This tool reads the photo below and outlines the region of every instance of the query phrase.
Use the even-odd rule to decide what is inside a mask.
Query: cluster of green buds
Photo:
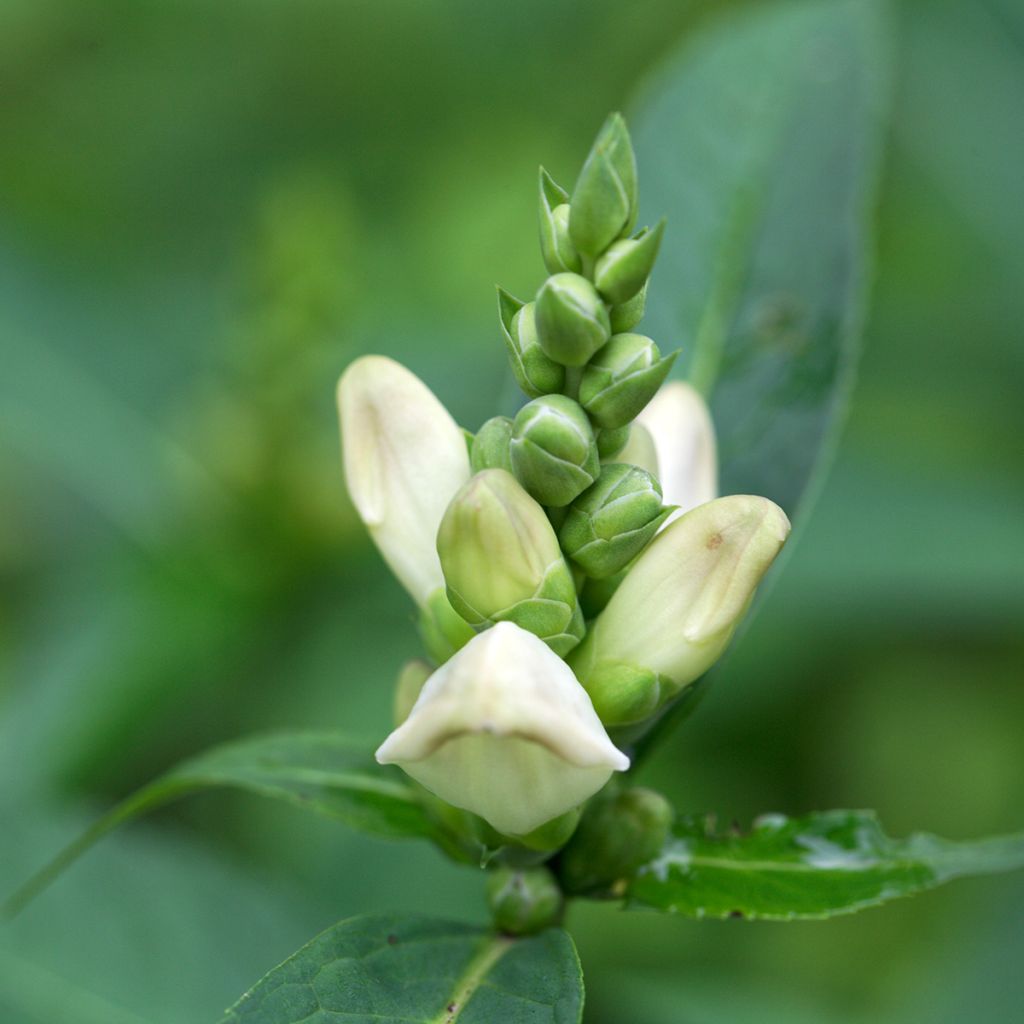
[[[482,844],[531,851],[542,860],[564,847],[562,887],[572,891],[609,889],[646,841],[668,829],[666,810],[652,793],[627,789],[590,800],[631,763],[620,747],[645,728],[721,655],[790,529],[784,512],[764,497],[718,496],[714,431],[703,399],[688,383],[666,380],[676,354],[663,356],[653,339],[636,332],[665,225],[636,231],[638,174],[625,121],[614,114],[601,129],[570,195],[540,170],[540,247],[549,276],[529,303],[498,290],[498,313],[512,372],[527,399],[513,416],[495,416],[467,436],[423,383],[398,364],[378,355],[360,358],[343,374],[338,389],[346,479],[352,500],[389,565],[417,603],[428,661],[410,664],[402,673],[395,701],[396,728],[376,752],[379,762],[399,764],[449,820],[471,819]],[[560,903],[535,861],[526,860],[492,884],[495,913],[512,930],[527,930]],[[597,856],[594,838],[614,819],[616,840]]]

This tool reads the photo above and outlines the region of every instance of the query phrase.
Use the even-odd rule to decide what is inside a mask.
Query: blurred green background
[[[606,111],[628,106],[641,77],[688,34],[739,3],[597,0],[556,3],[200,0],[2,0],[0,30],[0,880],[5,894],[97,812],[179,758],[217,741],[272,727],[341,728],[375,738],[388,726],[392,678],[417,646],[410,605],[367,542],[341,488],[332,394],[337,373],[359,352],[382,351],[411,365],[470,429],[491,414],[507,383],[494,306],[494,282],[528,295],[542,279],[533,217],[536,163],[569,182]],[[907,0],[894,6],[895,88],[879,207],[874,296],[860,378],[836,466],[776,585],[701,709],[645,769],[681,806],[747,822],[756,812],[875,806],[894,835],[922,828],[959,839],[1024,826],[1024,345],[1024,133],[1024,5],[1010,0]],[[187,1024],[208,1019],[316,931],[352,913],[394,908],[483,920],[480,880],[424,846],[382,844],[245,796],[212,794],[132,826],[103,843],[0,935],[0,1020],[14,1024]],[[1024,879],[994,877],[825,924],[700,923],[589,905],[569,920],[585,964],[588,1022],[1012,1021],[1024,999]]]

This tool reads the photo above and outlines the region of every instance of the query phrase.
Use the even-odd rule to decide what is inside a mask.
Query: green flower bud
[[[559,187],[545,170],[541,167],[539,185],[540,240],[543,259],[549,273],[580,272],[581,260],[569,236],[569,194]]]
[[[511,472],[511,460],[509,447],[512,431],[512,422],[508,417],[497,416],[485,422],[475,436],[470,453],[470,461],[472,472],[477,473],[490,468],[498,468]]]
[[[572,273],[561,273],[548,278],[539,290],[536,301],[536,331],[540,346],[548,357],[565,366],[583,366],[610,338],[610,323],[607,310],[592,283],[582,276]]]
[[[563,366],[549,358],[540,346],[535,321],[535,303],[524,304],[499,287],[498,292],[499,316],[513,374],[520,388],[531,398],[561,391],[564,385],[565,371]]]
[[[613,462],[603,468],[597,481],[573,501],[559,533],[559,540],[564,553],[591,577],[599,579],[614,575],[634,559],[653,537],[672,509],[663,507],[661,489],[657,481],[642,468]]]
[[[636,296],[648,279],[657,256],[665,224],[663,219],[653,231],[645,230],[635,237],[613,243],[598,260],[595,266],[594,280],[598,290],[607,301],[614,305],[621,305]]]
[[[666,694],[674,692],[671,682],[663,679],[653,670],[625,662],[606,660],[594,665],[587,677],[586,688],[598,717],[608,728],[634,724],[645,721],[657,710]]]
[[[487,887],[488,902],[496,928],[501,932],[512,935],[524,935],[533,934],[558,924],[563,914],[564,900],[558,884],[550,870],[543,866],[527,870],[500,868],[489,872]]]
[[[637,198],[637,178],[635,158],[626,125],[621,115],[616,113],[607,119],[597,137],[580,173],[572,195],[570,217],[570,234],[577,251],[594,260],[616,239],[628,234],[636,220]]]
[[[565,656],[581,639],[585,630],[572,577],[544,511],[523,489],[512,475],[500,469],[489,469],[477,474],[456,494],[442,520],[438,534],[437,547],[451,605],[466,621],[480,631],[500,621],[512,622],[544,640],[558,655]]]
[[[646,298],[648,285],[646,281],[637,294],[623,304],[615,306],[611,309],[609,314],[611,330],[613,334],[629,332],[642,321],[645,311]]]
[[[514,473],[529,493],[543,505],[557,507],[566,505],[593,483],[599,474],[600,465],[596,442],[589,420],[578,404],[565,396],[552,395],[536,399],[522,408],[515,418],[510,448]]]
[[[661,359],[658,348],[652,340],[642,334],[616,334],[594,357],[584,370],[580,385],[579,401],[591,418],[602,428],[614,429],[631,422],[653,397],[664,381],[674,361],[676,353]]]
[[[563,852],[560,862],[560,876],[566,890],[573,893],[602,894],[615,897],[621,895],[620,889],[639,869],[652,861],[660,854],[669,835],[674,815],[671,805],[660,794],[648,789],[637,787],[601,795],[589,805],[577,831]]]
[[[628,425],[612,430],[602,429],[596,432],[596,438],[599,455],[602,461],[610,461],[625,448],[629,440],[632,428]]]
[[[423,686],[434,670],[428,663],[419,659],[414,659],[406,663],[403,667],[398,678],[393,699],[393,717],[396,726],[401,725],[407,718],[418,698]]]
[[[619,707],[638,699],[632,693],[616,699],[616,685],[629,689],[658,686],[658,707],[695,681],[721,656],[753,597],[755,589],[781,549],[791,528],[783,511],[766,498],[736,494],[705,503],[675,520],[641,553],[569,662],[588,693],[594,685],[595,705]],[[644,720],[645,714],[626,722],[617,712],[613,723],[620,726]]]
[[[443,586],[437,589],[428,597],[420,613],[419,626],[420,634],[428,654],[435,664],[443,664],[475,635],[475,630],[452,608]]]

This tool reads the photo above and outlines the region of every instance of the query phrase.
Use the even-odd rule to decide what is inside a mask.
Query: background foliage
[[[533,220],[536,162],[569,180],[598,124],[683,37],[743,3],[370,3],[8,0],[0,11],[0,229],[0,883],[8,891],[99,810],[185,756],[259,728],[343,728],[373,738],[387,725],[392,677],[417,643],[405,600],[366,542],[341,489],[332,401],[334,376],[356,353],[384,350],[417,370],[470,428],[489,415],[506,378],[493,307],[493,281],[525,295],[541,280]],[[723,821],[836,806],[875,806],[893,836],[923,828],[957,839],[1021,827],[1022,500],[1024,207],[1019,203],[1019,102],[1024,86],[1024,10],[1013,0],[903,0],[879,44],[895,54],[894,100],[882,186],[874,298],[858,389],[834,471],[776,586],[700,710],[651,761],[644,776],[685,809],[717,808]],[[358,912],[400,910],[484,920],[479,881],[421,844],[389,845],[251,797],[215,792],[110,836],[0,936],[0,1018],[17,1022],[163,1024],[212,1019],[257,977],[324,927]],[[581,905],[569,921],[586,970],[588,1022],[1008,1020],[1023,997],[1024,883],[1014,877],[976,880],[830,924],[696,922]]]

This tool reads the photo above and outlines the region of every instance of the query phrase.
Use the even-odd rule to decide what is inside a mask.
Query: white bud
[[[434,794],[457,807],[476,813],[500,832],[510,835],[524,835],[582,803],[606,784],[613,771],[625,771],[630,760],[611,743],[587,695],[567,665],[536,636],[508,622],[499,623],[473,639],[427,680],[407,720],[388,737],[375,754],[380,763],[395,763]]]
[[[337,392],[346,483],[351,499],[386,562],[421,608],[433,592],[445,584],[436,549],[437,530],[451,497],[470,478],[470,463],[465,436],[442,404],[416,376],[392,359],[369,355],[353,362],[339,380]]]
[[[697,679],[720,657],[753,597],[754,591],[787,539],[791,524],[783,511],[768,499],[737,494],[703,504],[672,523],[642,553],[569,661],[584,686],[597,679],[605,680],[617,665],[645,669],[661,678],[665,699]]]
[[[647,429],[654,443],[658,466],[657,477],[661,485],[665,503],[680,507],[669,522],[690,510],[715,498],[718,492],[717,452],[714,428],[706,404],[700,394],[690,384],[680,381],[672,381],[663,386],[648,405],[638,416],[637,422]]]

